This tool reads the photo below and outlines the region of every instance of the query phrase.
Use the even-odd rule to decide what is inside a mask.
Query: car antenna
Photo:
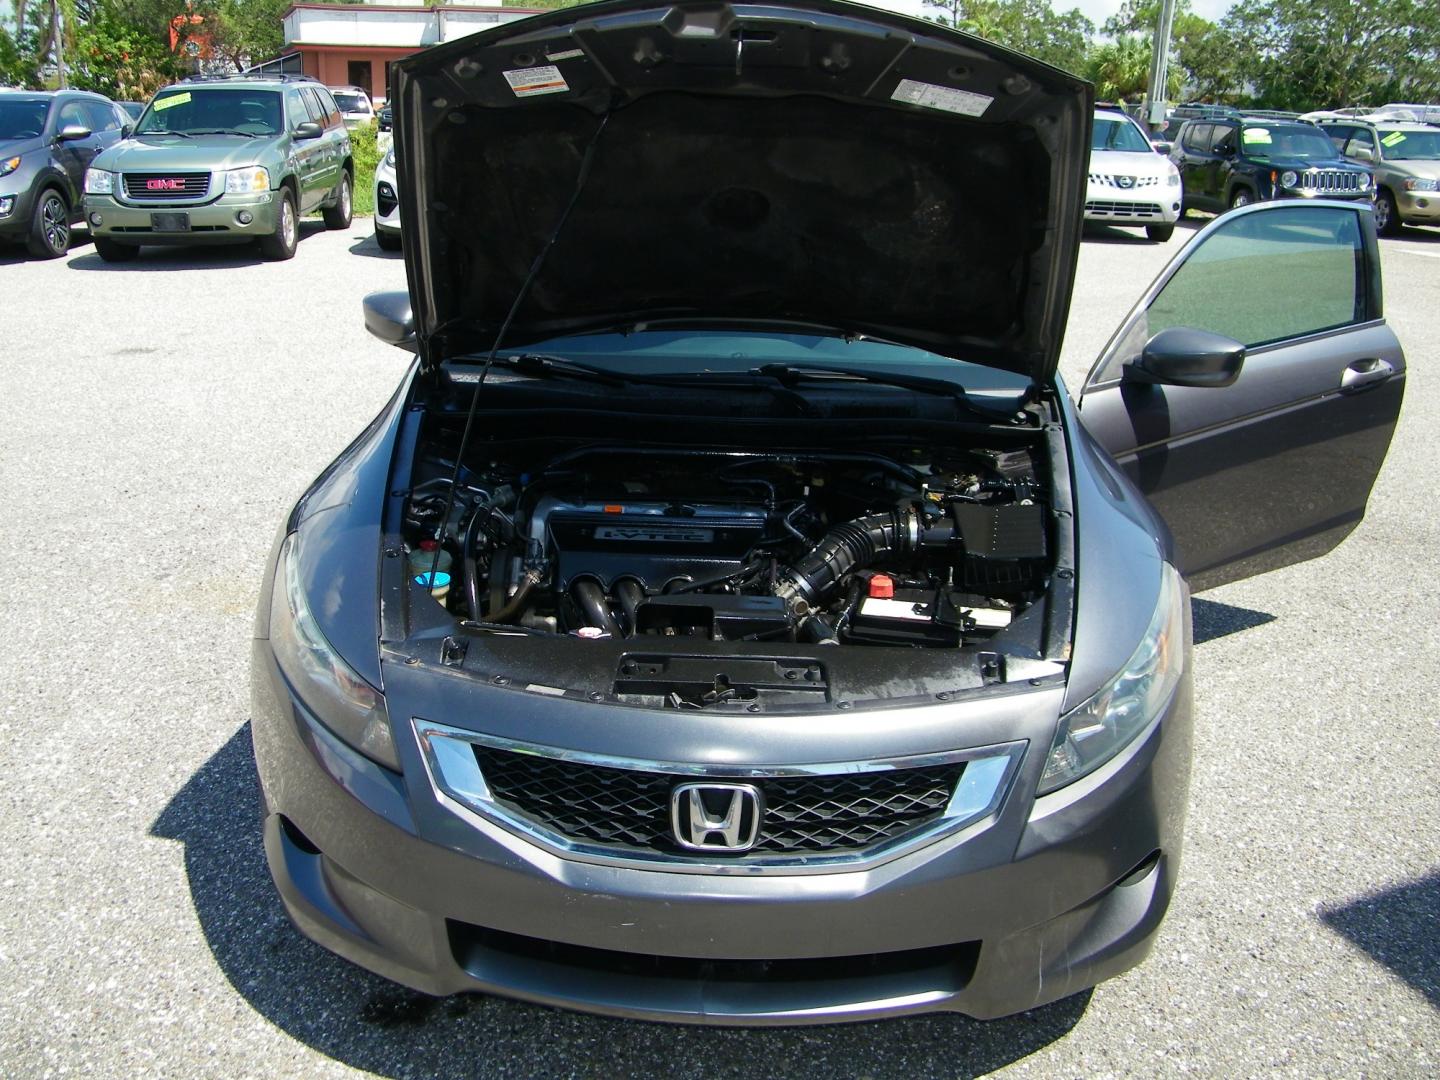
[[[561,234],[586,184],[600,138],[612,114],[607,109],[585,148],[572,193],[553,229],[537,254],[498,331],[473,388],[465,423],[450,480],[445,506],[437,527],[437,543],[430,569],[424,580],[433,588],[436,581],[445,532],[453,509],[455,493],[477,410],[481,388],[492,366],[500,346],[513,320],[531,288],[549,253]],[[474,619],[478,613],[470,613]]]

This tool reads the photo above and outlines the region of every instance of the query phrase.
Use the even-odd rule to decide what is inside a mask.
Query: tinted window
[[[293,89],[286,92],[285,96],[288,125],[291,128],[310,119],[309,113],[299,90]]]
[[[328,126],[335,126],[342,123],[343,119],[335,102],[328,90],[322,87],[316,87],[314,91],[326,114],[326,121]]]
[[[326,121],[326,113],[315,94],[313,88],[308,87],[301,89],[301,96],[311,121],[324,125]]]
[[[1348,138],[1354,133],[1355,128],[1350,125],[1326,125],[1321,129],[1331,140],[1335,145],[1337,149],[1343,147]]]
[[[1255,213],[1228,220],[1190,255],[1148,309],[1147,337],[1176,325],[1216,332],[1252,347],[1343,326],[1356,321],[1363,311],[1363,250],[1357,213],[1347,209],[1309,208]]]
[[[56,129],[59,130],[71,125],[91,126],[88,118],[85,114],[83,103],[77,100],[71,100],[61,104],[56,120]]]
[[[1375,150],[1375,139],[1372,131],[1365,128],[1355,129],[1353,136],[1345,147],[1344,153],[1353,155],[1357,149],[1369,150],[1373,158]]]
[[[364,95],[351,92],[335,91],[333,95],[341,110],[347,113],[369,114],[371,110],[369,102]]]
[[[7,100],[4,95],[0,95],[0,139],[15,139],[39,136],[44,132],[50,102],[45,99],[16,99]]]
[[[188,134],[219,131],[237,131],[259,135],[273,135],[283,129],[280,93],[266,89],[180,88],[176,87],[157,95],[137,127],[138,134],[162,134],[166,132],[182,132]]]
[[[1209,148],[1210,135],[1213,128],[1211,124],[1195,123],[1185,129],[1183,144],[1186,148],[1200,152],[1207,152]]]
[[[1132,122],[1113,118],[1097,117],[1093,120],[1091,143],[1091,150],[1105,150],[1135,152],[1150,152],[1153,148]]]
[[[122,123],[113,107],[104,102],[87,101],[82,105],[83,112],[86,117],[86,122],[92,131],[105,131],[118,130]]]
[[[1215,124],[1211,140],[1211,148],[1213,152],[1218,153],[1234,152],[1236,143],[1235,138],[1236,130],[1234,126],[1223,124]]]

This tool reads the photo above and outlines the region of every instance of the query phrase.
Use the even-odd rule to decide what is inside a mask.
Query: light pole
[[[1149,81],[1145,104],[1145,120],[1152,130],[1164,127],[1165,121],[1168,57],[1174,12],[1174,0],[1162,0],[1160,16],[1156,26],[1152,42],[1152,57]]]
[[[59,89],[67,89],[67,80],[65,64],[61,17],[59,0],[52,0],[52,36],[57,74],[57,85]]]

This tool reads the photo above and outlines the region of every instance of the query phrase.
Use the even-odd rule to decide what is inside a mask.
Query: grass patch
[[[378,123],[374,120],[355,128],[350,132],[354,168],[353,214],[358,217],[371,217],[374,213],[374,175],[383,155],[378,143]]]

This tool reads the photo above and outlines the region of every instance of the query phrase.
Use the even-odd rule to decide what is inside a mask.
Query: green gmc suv
[[[85,176],[84,210],[98,254],[107,261],[133,260],[142,246],[258,241],[263,255],[272,260],[290,259],[296,251],[300,215],[320,210],[328,228],[347,228],[351,222],[354,170],[350,139],[341,114],[329,90],[311,78],[292,76],[234,76],[191,78],[159,91],[140,119],[132,136],[96,156]]]

